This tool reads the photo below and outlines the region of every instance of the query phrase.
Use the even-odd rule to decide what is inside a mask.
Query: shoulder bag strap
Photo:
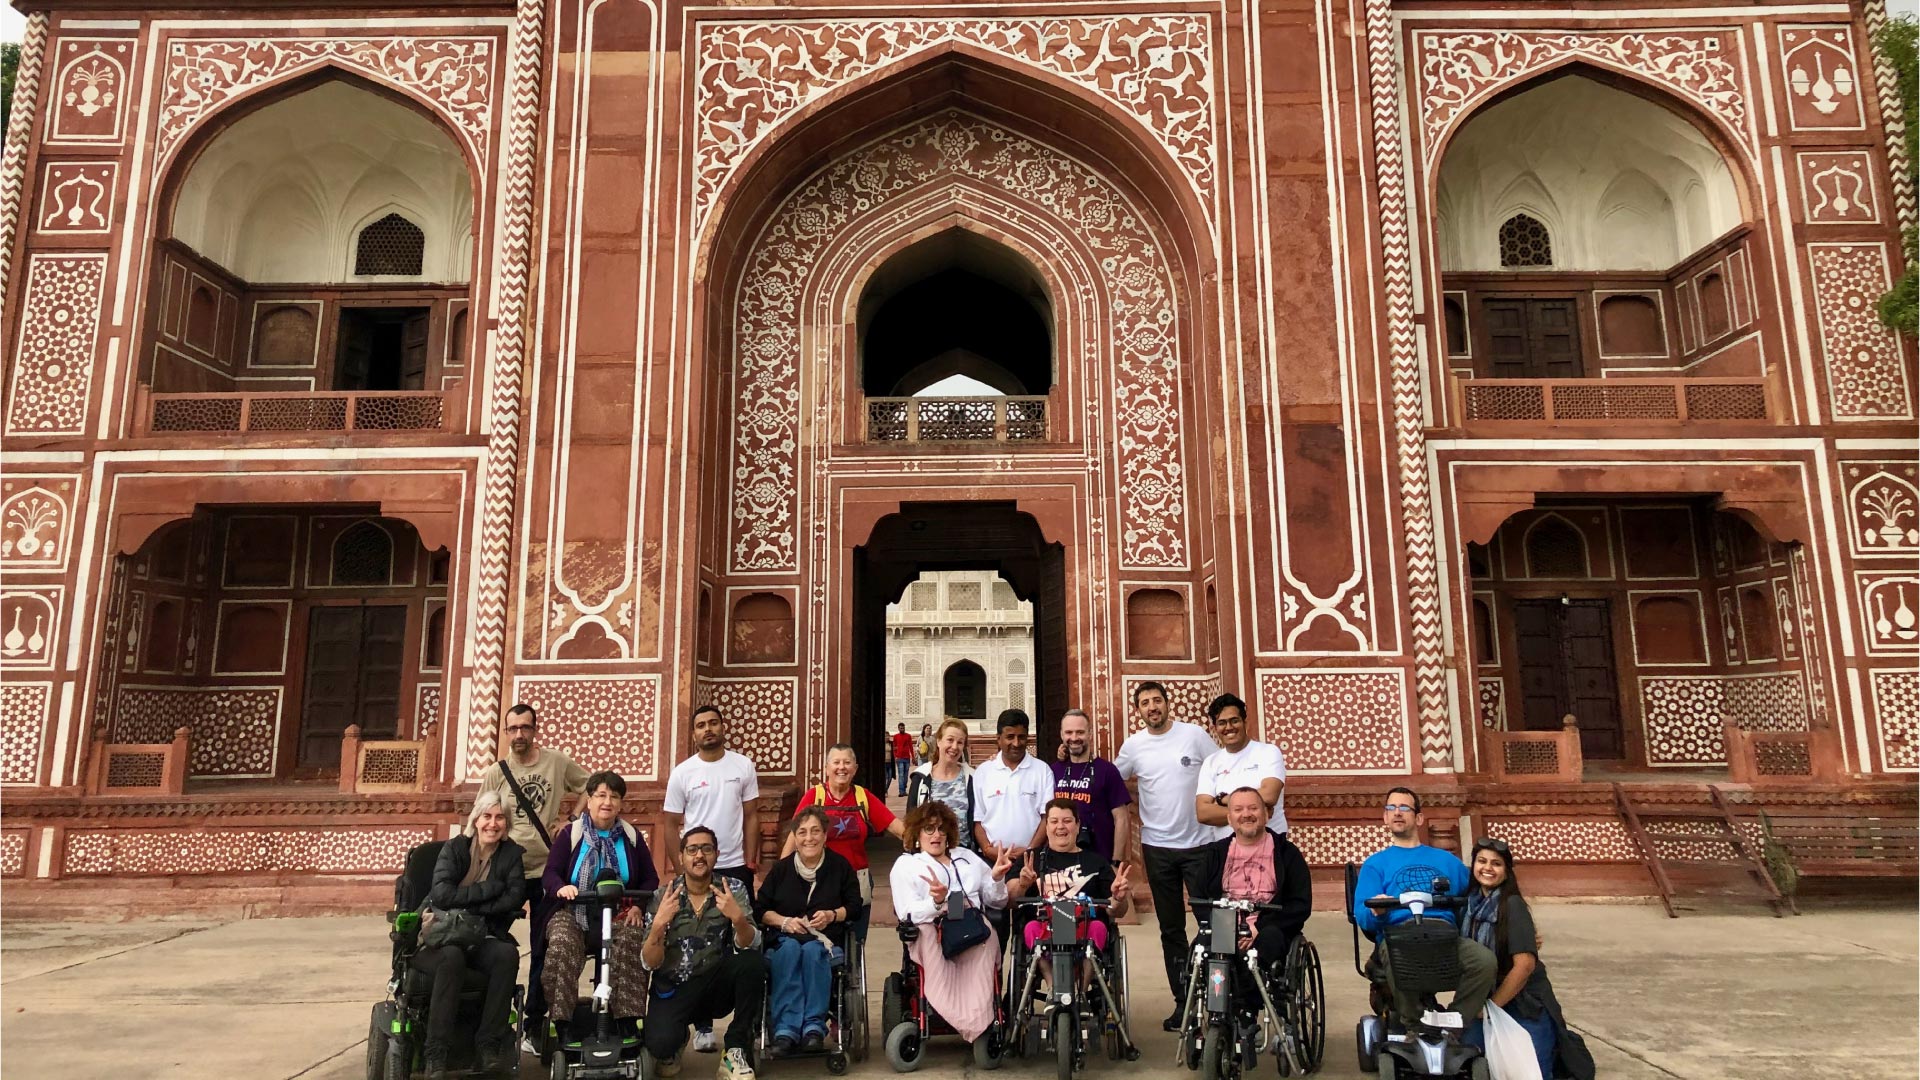
[[[543,841],[550,849],[552,845],[552,838],[541,817],[511,771],[504,758],[497,763],[512,792],[520,809],[531,822]]]

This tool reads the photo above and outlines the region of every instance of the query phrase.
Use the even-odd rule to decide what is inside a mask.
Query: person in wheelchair
[[[426,905],[437,918],[466,910],[485,920],[485,936],[471,945],[452,943],[418,949],[411,961],[414,968],[432,974],[432,986],[423,1056],[428,1080],[446,1080],[461,991],[469,968],[486,976],[486,986],[475,1040],[478,1067],[485,1075],[509,1077],[518,1069],[517,1046],[507,1022],[519,965],[519,950],[510,930],[523,902],[522,848],[506,836],[510,819],[499,791],[485,790],[477,798],[464,832],[441,847]],[[422,924],[423,939],[432,940],[431,919]]]
[[[910,810],[905,819],[905,852],[893,865],[890,881],[895,912],[901,922],[937,928],[952,908],[950,902],[957,894],[964,906],[984,911],[1005,908],[1007,901],[1006,877],[1013,860],[1003,851],[991,866],[976,853],[959,846],[958,819],[944,803],[930,800]],[[940,1017],[969,1043],[978,1039],[996,1020],[996,984],[1002,945],[989,926],[983,940],[950,958],[944,952],[941,932],[919,933],[907,947],[912,960],[921,973],[924,994]]]
[[[573,1020],[578,1000],[578,985],[589,955],[598,949],[599,928],[583,906],[572,903],[584,892],[590,892],[605,870],[615,872],[627,889],[654,890],[660,883],[652,854],[638,828],[620,817],[627,786],[619,773],[604,771],[591,775],[586,782],[586,812],[555,833],[542,881],[552,910],[546,927],[547,953],[542,977],[549,1017],[561,1025]],[[611,955],[613,965],[611,1013],[617,1019],[632,1019],[643,1015],[647,982],[641,961],[642,917],[638,908],[626,902],[616,916]]]
[[[792,824],[792,853],[771,865],[759,891],[756,905],[765,933],[774,1057],[784,1057],[799,1049],[810,1054],[825,1049],[835,953],[844,958],[849,926],[861,910],[860,887],[853,867],[846,858],[828,848],[829,821],[823,808],[809,805],[799,810]]]
[[[1062,796],[1049,801],[1042,826],[1044,842],[1040,848],[1026,851],[1020,874],[1006,886],[1010,901],[1031,895],[1042,900],[1080,896],[1112,902],[1107,911],[1092,913],[1078,925],[1079,940],[1088,941],[1104,956],[1115,934],[1113,919],[1124,916],[1130,907],[1129,865],[1122,861],[1116,870],[1100,853],[1080,847],[1081,827],[1077,802]],[[1046,911],[1036,908],[1021,930],[1024,950],[1033,951],[1047,932]],[[1080,985],[1084,986],[1088,973],[1075,968]]]
[[[1397,988],[1387,950],[1379,947],[1382,933],[1412,917],[1404,906],[1389,910],[1384,919],[1369,908],[1366,901],[1396,898],[1405,891],[1433,891],[1435,879],[1446,879],[1447,896],[1463,897],[1471,885],[1471,875],[1465,864],[1452,853],[1420,843],[1419,830],[1425,824],[1418,795],[1406,787],[1396,787],[1387,793],[1382,818],[1389,833],[1390,845],[1366,859],[1359,869],[1353,892],[1353,913],[1357,927],[1377,944],[1368,971],[1378,971],[1391,997],[1394,1018],[1403,1026],[1425,1022],[1426,1006],[1419,994]],[[1459,937],[1456,945],[1461,974],[1452,1007],[1465,1025],[1479,1019],[1493,987],[1497,966],[1493,951],[1469,937]],[[1426,912],[1426,918],[1457,922],[1453,911],[1437,894],[1435,906]]]
[[[1300,851],[1288,838],[1270,829],[1271,812],[1260,789],[1244,785],[1227,794],[1226,810],[1231,834],[1207,846],[1203,866],[1206,895],[1195,898],[1241,900],[1282,905],[1281,913],[1246,912],[1236,946],[1244,956],[1250,947],[1256,950],[1265,979],[1285,960],[1292,942],[1299,937],[1312,910],[1312,887],[1308,864]],[[1250,978],[1241,984],[1241,1006],[1258,1006],[1258,991]],[[1201,932],[1208,932],[1204,918]]]
[[[1543,1078],[1566,1077],[1593,1080],[1596,1065],[1579,1034],[1568,1028],[1538,950],[1538,939],[1531,913],[1513,869],[1513,857],[1508,843],[1496,837],[1484,837],[1474,844],[1471,869],[1473,880],[1461,933],[1493,951],[1498,963],[1498,983],[1490,996],[1529,1034]],[[1463,1042],[1483,1048],[1482,1022],[1472,1021],[1464,1033]]]

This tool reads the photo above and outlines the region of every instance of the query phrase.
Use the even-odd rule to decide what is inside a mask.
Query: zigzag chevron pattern
[[[1447,713],[1434,532],[1425,459],[1423,408],[1414,317],[1410,248],[1392,15],[1390,0],[1368,0],[1366,5],[1373,140],[1377,171],[1387,306],[1391,389],[1408,578],[1422,762],[1428,770],[1452,768],[1451,724]]]
[[[1875,43],[1888,21],[1884,0],[1867,0],[1864,8],[1865,22],[1870,38],[1868,46],[1873,63],[1877,95],[1885,137],[1894,203],[1898,223],[1903,232],[1913,227],[1916,219],[1916,191],[1912,180],[1906,142],[1906,126],[1909,119],[1904,116],[1899,93],[1898,76],[1892,65]]]
[[[28,17],[17,70],[9,123],[5,134],[4,155],[0,160],[0,310],[4,309],[10,283],[25,183],[25,164],[33,121],[38,111],[38,95],[50,19],[45,12],[36,12]]]
[[[525,365],[527,307],[530,291],[533,202],[536,168],[535,150],[543,58],[544,0],[520,0],[516,10],[513,95],[504,165],[506,206],[500,239],[503,261],[498,283],[499,311],[486,473],[483,498],[473,630],[475,655],[469,716],[472,723],[466,752],[468,777],[476,777],[495,759],[505,663],[510,554],[518,470],[523,369]]]

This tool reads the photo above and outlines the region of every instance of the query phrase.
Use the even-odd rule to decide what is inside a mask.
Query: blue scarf
[[[1463,933],[1497,954],[1496,936],[1503,889],[1497,888],[1489,892],[1474,888],[1469,891],[1468,899],[1467,918]]]
[[[582,893],[590,892],[602,869],[613,869],[624,883],[627,878],[626,856],[619,842],[618,823],[613,829],[601,830],[594,827],[588,815],[583,812],[580,818],[582,837],[580,848],[575,860],[574,883]],[[575,920],[582,928],[586,928],[586,914],[583,909],[575,908]]]

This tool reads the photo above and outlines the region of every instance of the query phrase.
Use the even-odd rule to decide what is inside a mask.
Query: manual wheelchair
[[[868,1055],[869,1009],[866,992],[864,942],[850,929],[845,949],[834,949],[828,1004],[828,1029],[824,1051],[813,1053],[797,1049],[782,1058],[774,1058],[770,1053],[772,1045],[772,991],[770,974],[765,994],[757,1038],[759,1070],[764,1071],[766,1062],[825,1056],[828,1073],[838,1076],[847,1072],[850,1062],[865,1061]]]
[[[408,1080],[421,1063],[434,976],[411,965],[420,947],[420,909],[431,889],[435,865],[445,841],[433,841],[415,846],[408,852],[402,873],[395,878],[393,906],[387,915],[392,952],[386,999],[373,1006],[367,1043],[367,1080]],[[455,1030],[469,1036],[477,1029],[486,982],[484,974],[466,969]],[[450,1045],[450,1067],[465,1072],[474,1067],[472,1037],[459,1038]],[[515,986],[508,1025],[516,1029],[524,1000],[523,987]]]
[[[932,1009],[924,991],[924,977],[908,946],[923,932],[937,932],[937,927],[901,922],[897,929],[903,948],[902,969],[884,980],[882,996],[882,1026],[886,1032],[884,1049],[889,1062],[896,1072],[910,1072],[917,1069],[924,1057],[927,1040],[931,1037],[958,1033]],[[1006,1011],[1004,998],[995,993],[995,1023],[972,1043],[974,1065],[981,1070],[999,1069],[1005,1050]]]
[[[1111,906],[1111,901],[1070,897],[1055,899],[1027,898],[1014,902],[1012,962],[1008,965],[1013,985],[1008,1007],[1009,1050],[1020,1056],[1037,1057],[1051,1048],[1056,1059],[1058,1080],[1068,1080],[1085,1066],[1089,1047],[1097,1037],[1111,1060],[1138,1060],[1140,1053],[1128,1030],[1126,945],[1115,930],[1105,950],[1097,949],[1082,930]],[[1024,944],[1022,909],[1045,919],[1046,933],[1030,951]],[[1076,960],[1086,963],[1087,985],[1083,991],[1076,974]],[[1043,968],[1051,975],[1051,985],[1043,991],[1040,984]]]
[[[1280,915],[1282,906],[1251,901],[1194,899],[1195,908],[1208,910],[1194,947],[1181,1009],[1181,1029],[1176,1044],[1176,1060],[1210,1080],[1233,1080],[1254,1068],[1261,1053],[1273,1052],[1279,1076],[1315,1073],[1323,1062],[1325,1047],[1325,1008],[1323,975],[1316,946],[1303,936],[1294,937],[1277,969],[1264,965],[1256,944],[1243,953],[1236,947],[1243,917],[1256,912]]]
[[[1353,930],[1355,969],[1369,980],[1371,1012],[1355,1026],[1360,1072],[1388,1080],[1406,1077],[1490,1079],[1490,1064],[1478,1049],[1459,1041],[1464,1019],[1456,1013],[1440,1013],[1435,995],[1457,989],[1461,973],[1458,951],[1459,930],[1453,921],[1427,917],[1428,910],[1453,908],[1456,919],[1462,917],[1466,899],[1449,895],[1451,886],[1445,877],[1434,878],[1429,889],[1404,890],[1394,897],[1367,898],[1366,906],[1380,918],[1400,907],[1412,912],[1409,920],[1383,927],[1374,953],[1362,960],[1361,934],[1353,907],[1358,867],[1350,862],[1345,869],[1345,909]],[[1388,952],[1395,980],[1405,991],[1420,995],[1430,1013],[1425,1017],[1396,1017],[1378,951]]]

